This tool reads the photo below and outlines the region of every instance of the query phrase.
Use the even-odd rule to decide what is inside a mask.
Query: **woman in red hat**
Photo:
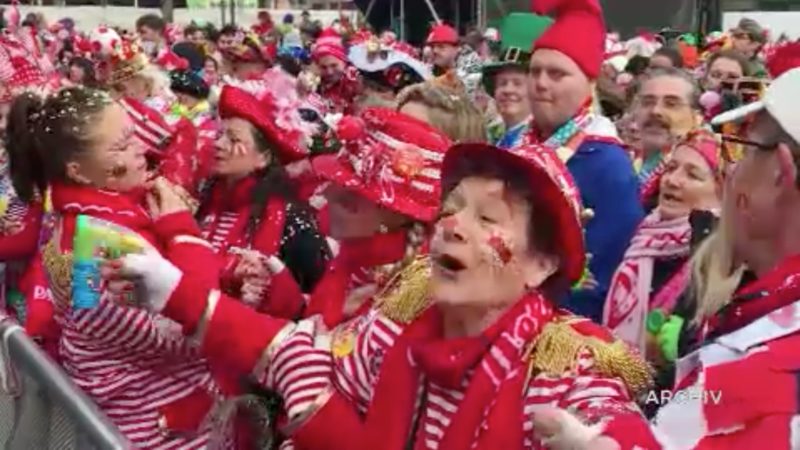
[[[443,134],[421,121],[389,109],[374,108],[365,110],[360,116],[347,116],[332,124],[343,145],[337,154],[319,156],[312,160],[315,173],[328,182],[324,188],[331,237],[339,241],[339,253],[329,266],[325,276],[311,297],[305,316],[321,313],[328,326],[332,326],[369,308],[373,295],[425,250],[428,232],[438,210],[440,190],[439,170],[443,156],[451,141]]]
[[[95,217],[125,228],[126,234],[141,245],[157,252],[172,252],[175,242],[183,240],[202,241],[192,216],[185,211],[170,214],[176,208],[147,211],[144,207],[147,166],[143,148],[136,137],[135,127],[123,108],[103,92],[77,87],[65,89],[44,98],[32,93],[21,94],[12,103],[7,132],[15,190],[23,200],[30,201],[36,193],[50,188],[54,219],[54,232],[39,252],[53,297],[55,317],[62,329],[58,351],[63,367],[79,387],[86,391],[135,446],[148,449],[182,448],[203,448],[208,445],[210,432],[207,419],[219,396],[219,390],[205,362],[168,318],[123,306],[112,300],[106,285],[88,286],[87,292],[99,292],[100,298],[96,305],[79,305],[73,293],[73,244],[79,215]],[[159,179],[157,193],[162,198],[174,193]],[[195,261],[198,277],[210,276],[202,261]],[[170,258],[180,261],[181,255],[171,253]],[[125,298],[135,295],[128,291]]]
[[[285,165],[308,156],[301,131],[282,127],[280,108],[272,96],[266,95],[260,101],[250,94],[235,87],[225,86],[221,94],[218,108],[222,123],[221,135],[216,143],[216,153],[210,186],[198,214],[204,236],[223,258],[220,270],[222,284],[228,294],[240,298],[247,304],[280,317],[295,318],[301,316],[304,304],[302,293],[314,287],[324,271],[328,251],[326,241],[318,232],[311,212],[296,196],[296,187],[286,172]]]
[[[283,397],[288,420],[284,431],[291,436],[294,448],[314,450],[348,448],[395,450],[537,449],[542,447],[607,449],[660,448],[633,400],[649,382],[648,367],[605,329],[559,309],[553,299],[581,276],[585,263],[578,192],[566,168],[553,151],[540,147],[519,147],[505,152],[485,144],[461,144],[449,149],[443,164],[443,203],[431,244],[431,257],[412,264],[377,298],[374,309],[330,331],[315,319],[290,323],[243,310],[208,284],[204,286],[191,276],[167,281],[156,274],[175,265],[156,254],[126,256],[122,272],[139,277],[145,288],[159,293],[148,306],[180,321],[203,345],[203,351],[211,360],[253,375]],[[203,247],[193,244],[191,251],[204,252]],[[578,418],[552,406],[571,410]]]

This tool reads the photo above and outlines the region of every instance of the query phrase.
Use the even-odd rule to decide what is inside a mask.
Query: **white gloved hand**
[[[120,260],[122,264],[121,271],[122,276],[133,280],[137,288],[137,296],[141,307],[150,311],[157,313],[162,311],[181,280],[183,274],[178,268],[156,251],[147,251],[141,254],[130,254],[123,256]]]
[[[605,427],[602,423],[591,425],[585,424],[571,413],[563,409],[544,405],[532,409],[533,416],[534,434],[547,449],[554,450],[620,450],[619,445],[612,439],[601,435]]]

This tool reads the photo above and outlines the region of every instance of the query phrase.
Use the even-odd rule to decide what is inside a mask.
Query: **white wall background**
[[[770,30],[771,36],[776,38],[785,32],[790,38],[800,38],[800,11],[782,12],[767,12],[749,11],[747,12],[725,12],[723,15],[723,29],[728,30],[736,26],[741,18],[747,17],[755,20]]]

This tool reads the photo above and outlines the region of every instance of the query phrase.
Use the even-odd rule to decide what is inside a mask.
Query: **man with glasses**
[[[800,379],[797,375],[800,368],[800,185],[797,180],[800,163],[800,116],[795,107],[800,94],[800,68],[795,68],[778,77],[767,90],[762,100],[723,114],[712,121],[717,125],[731,121],[745,121],[744,134],[738,137],[726,136],[725,140],[741,145],[745,151],[730,177],[722,213],[730,243],[722,240],[720,244],[733,250],[733,267],[722,267],[723,275],[736,272],[742,264],[748,273],[732,295],[713,301],[725,306],[707,316],[697,318],[704,325],[703,346],[678,362],[677,385],[686,395],[676,394],[672,398],[682,398],[682,402],[673,402],[662,408],[656,419],[656,427],[673,442],[667,448],[719,448],[734,449],[757,448],[783,449],[796,448],[800,432],[798,422]]]
[[[644,75],[633,106],[633,118],[639,134],[641,148],[636,149],[641,185],[644,193],[649,192],[663,167],[664,156],[668,154],[675,142],[691,130],[699,126],[702,120],[702,115],[699,103],[700,90],[698,85],[691,75],[682,69],[672,68],[660,68],[649,71]]]

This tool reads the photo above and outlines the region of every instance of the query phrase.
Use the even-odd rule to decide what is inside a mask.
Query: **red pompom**
[[[365,124],[362,119],[352,116],[346,116],[341,119],[337,126],[337,134],[340,140],[347,141],[354,141],[363,137],[365,132]]]

